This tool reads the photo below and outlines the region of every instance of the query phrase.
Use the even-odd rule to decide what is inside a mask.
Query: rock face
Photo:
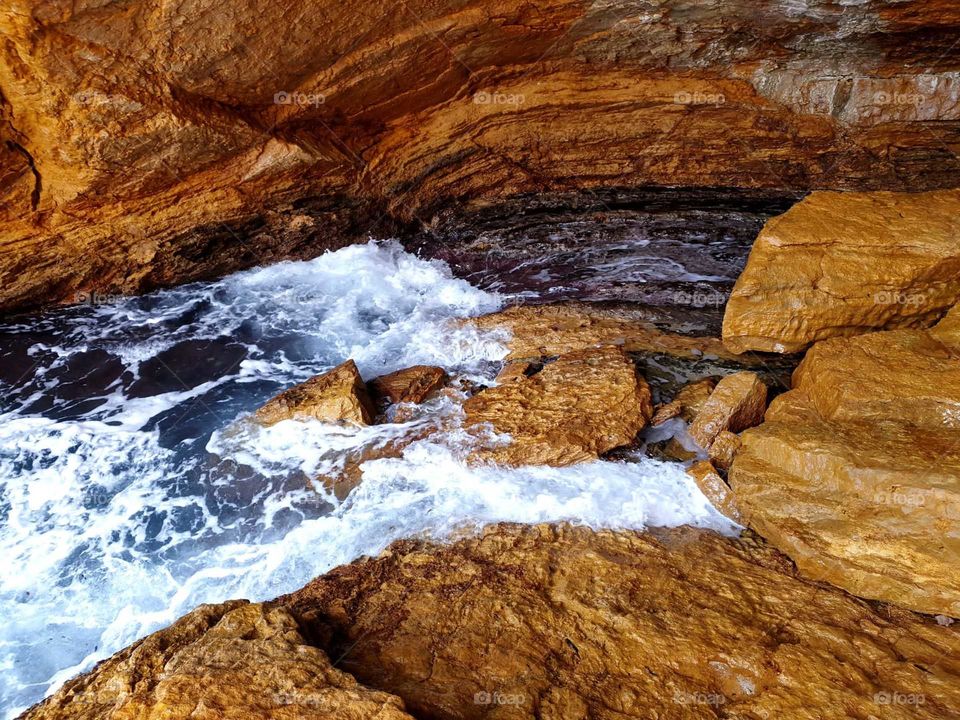
[[[373,421],[374,413],[366,387],[353,360],[348,360],[335,368],[287,390],[272,398],[254,414],[255,421],[268,426],[287,419],[315,419],[324,422],[344,422],[359,425],[368,425]]]
[[[65,3],[10,0],[0,12],[0,161],[0,309],[74,298],[77,292],[133,291],[218,273],[278,257],[307,255],[364,236],[366,231],[424,221],[451,199],[486,202],[526,192],[660,185],[703,187],[930,189],[956,185],[958,125],[956,38],[960,14],[948,0],[881,0],[865,6],[814,0],[797,7],[772,0],[723,2],[599,3],[572,0],[436,3],[412,0],[405,12],[383,16],[377,8],[295,0],[226,0],[215,13],[208,2]]]
[[[728,351],[718,339],[709,337],[691,337],[663,332],[642,317],[642,312],[627,305],[613,306],[574,302],[567,302],[549,305],[521,305],[469,320],[470,324],[482,329],[504,328],[510,332],[508,360],[537,360],[576,350],[605,345],[620,347],[627,352],[651,352],[664,353],[684,358],[696,358],[707,354],[722,358],[743,360]]]
[[[470,398],[464,405],[467,426],[490,424],[496,432],[510,435],[510,442],[504,446],[482,449],[475,454],[477,458],[512,465],[536,464],[564,465],[596,459],[605,452],[632,442],[652,415],[650,390],[622,349],[614,346],[566,353],[534,375],[486,389]]]
[[[748,540],[737,541],[687,527],[656,535],[540,526],[491,528],[482,536],[439,547],[412,540],[397,543],[381,556],[337,569],[280,601],[334,657],[343,656],[340,666],[366,685],[398,695],[415,717],[471,719],[486,717],[595,718],[782,718],[820,720],[825,717],[942,718],[960,714],[960,666],[956,653],[960,637],[956,628],[939,627],[933,619],[871,606],[837,590],[799,580],[781,556]]]
[[[709,461],[701,461],[692,464],[687,472],[694,480],[701,491],[718,510],[733,521],[739,523],[743,521],[739,509],[736,505],[736,501],[727,483],[721,478],[713,464]]]
[[[404,369],[376,378],[369,383],[369,388],[373,397],[395,403],[405,402],[414,403],[420,403],[427,399],[429,395],[443,387],[448,381],[447,373],[440,367],[420,365]]]
[[[700,409],[690,427],[690,435],[702,448],[709,448],[720,433],[726,431],[735,433],[758,424],[762,421],[766,407],[767,387],[755,373],[744,371],[729,375],[720,380]]]
[[[726,308],[723,326],[724,344],[736,353],[751,350],[792,352],[804,349],[812,342],[834,336],[857,334],[874,329],[930,326],[960,299],[960,190],[921,193],[813,193],[784,214],[769,221],[754,244],[746,268],[738,280]]]
[[[859,596],[894,602],[925,612],[960,617],[960,524],[960,433],[957,416],[960,399],[960,345],[940,343],[936,331],[900,330],[823,341],[812,348],[795,374],[794,389],[773,400],[762,425],[742,433],[742,445],[728,477],[746,522],[794,560],[805,575],[829,582]],[[940,337],[951,337],[944,325]]]
[[[24,720],[82,719],[87,720],[119,720],[129,718],[180,720],[202,718],[249,719],[312,718],[410,720],[399,697],[363,688],[353,677],[334,668],[325,654],[305,641],[295,620],[282,608],[234,601],[222,604],[202,606],[166,628],[138,642],[98,665],[94,670],[67,683],[55,694],[23,715]]]

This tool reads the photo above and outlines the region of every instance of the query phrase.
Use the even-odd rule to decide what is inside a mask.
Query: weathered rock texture
[[[470,398],[464,405],[467,426],[489,425],[498,433],[510,435],[509,444],[478,450],[474,457],[512,465],[566,465],[595,459],[614,448],[630,444],[652,415],[651,394],[645,380],[637,375],[634,364],[619,347],[605,347],[568,353],[548,364],[538,373],[486,389]]]
[[[439,547],[415,541],[398,542],[383,556],[337,569],[281,601],[325,648],[364,684],[401,696],[415,717],[471,719],[490,717],[691,719],[725,717],[812,720],[827,718],[945,718],[960,713],[960,632],[907,612],[872,607],[838,590],[797,579],[782,556],[751,541],[736,541],[686,527],[656,535],[541,526],[492,528],[482,537]],[[922,695],[922,704],[904,702]]]
[[[115,720],[134,718],[142,720],[255,719],[333,718],[339,720],[411,720],[399,698],[362,687],[353,677],[334,668],[325,653],[305,641],[297,623],[284,608],[234,601],[216,605],[205,605],[99,664],[94,670],[67,683],[59,692],[21,716],[26,720],[80,719]]]
[[[220,272],[275,257],[308,254],[361,236],[371,226],[422,219],[450,200],[495,199],[523,192],[663,185],[810,188],[930,189],[957,184],[959,54],[951,51],[960,33],[960,11],[947,0],[887,0],[864,4],[753,2],[593,2],[570,0],[441,3],[413,0],[398,10],[308,0],[238,0],[179,3],[146,0],[118,3],[9,0],[0,11],[0,161],[0,308],[72,299],[77,292],[131,291]]]
[[[694,480],[701,491],[714,506],[719,511],[735,522],[740,523],[742,519],[733,494],[728,485],[719,474],[713,464],[709,461],[702,461],[691,464],[687,472]]]
[[[894,602],[925,612],[960,617],[960,420],[960,345],[939,342],[936,331],[900,329],[848,338],[834,338],[815,345],[795,373],[795,389],[774,399],[762,425],[742,433],[742,447],[734,459],[729,479],[745,521],[794,560],[805,575],[831,583],[860,596]],[[952,338],[944,324],[940,338]]]
[[[419,403],[427,399],[430,395],[444,386],[448,380],[447,373],[440,367],[420,365],[403,369],[376,378],[369,383],[368,387],[372,396],[379,401],[387,401],[391,403],[398,403],[402,402]]]
[[[751,350],[790,352],[801,350],[814,341],[838,335],[858,334],[873,329],[904,327],[928,327],[960,299],[960,190],[923,193],[813,193],[782,215],[769,220],[758,237],[726,307],[723,325],[724,344],[736,353]]]
[[[738,358],[727,350],[718,338],[686,336],[662,331],[643,317],[643,310],[629,305],[616,305],[567,302],[549,305],[520,305],[466,321],[481,329],[505,329],[510,332],[508,360],[535,360],[602,345],[619,347],[628,352],[663,353],[689,359],[707,355],[739,361],[748,364],[753,361],[751,357]]]
[[[374,411],[365,385],[353,360],[348,360],[333,369],[286,390],[265,403],[254,415],[255,421],[268,426],[287,419],[314,419],[326,422],[342,422],[365,426],[373,421]]]

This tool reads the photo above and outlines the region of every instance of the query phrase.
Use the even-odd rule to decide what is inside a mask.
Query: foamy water
[[[242,597],[260,601],[292,590],[334,566],[378,551],[394,539],[416,535],[443,537],[493,521],[573,521],[600,527],[694,524],[730,531],[730,523],[716,513],[679,466],[637,457],[635,462],[595,462],[562,469],[470,467],[463,460],[473,441],[459,429],[459,405],[443,397],[435,400],[404,423],[357,429],[288,421],[264,430],[233,424],[276,392],[352,357],[366,378],[418,363],[438,364],[464,377],[491,382],[506,351],[502,335],[478,333],[450,321],[498,309],[503,300],[452,277],[444,263],[416,259],[394,244],[371,244],[339,250],[308,262],[289,263],[98,306],[67,310],[0,328],[3,401],[0,417],[0,558],[0,703],[9,718],[78,672],[202,603]],[[363,462],[361,482],[342,500],[315,478],[337,473],[351,449],[379,446],[434,424],[446,429],[409,445],[400,457]]]

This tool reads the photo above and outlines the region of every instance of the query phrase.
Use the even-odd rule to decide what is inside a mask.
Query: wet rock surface
[[[960,558],[960,440],[955,414],[960,392],[956,379],[960,360],[958,346],[941,343],[933,331],[895,330],[847,338],[835,338],[816,344],[795,373],[795,388],[773,400],[763,424],[745,432],[730,473],[730,482],[746,522],[792,558],[805,575],[831,583],[860,596],[894,602],[925,612],[960,617],[960,578],[955,571]]]
[[[285,609],[233,600],[219,605],[203,605],[163,630],[156,632],[98,665],[94,670],[67,683],[61,690],[20,717],[24,720],[66,719],[113,720],[128,718],[183,720],[190,718],[254,719],[311,718],[411,720],[399,698],[363,687],[350,675],[335,668],[325,653],[307,643],[295,619]]]
[[[923,193],[813,193],[784,214],[769,221],[755,241],[750,258],[731,295],[724,314],[723,336],[726,346],[734,351],[796,352],[819,340],[838,335],[854,335],[875,329],[930,326],[960,299],[960,214],[960,190]]]
[[[652,415],[650,390],[645,380],[637,374],[634,364],[619,347],[606,347],[565,353],[533,375],[483,390],[469,399],[464,405],[467,426],[490,426],[495,432],[511,436],[507,445],[479,450],[474,455],[475,459],[513,465],[566,465],[595,459],[614,448],[630,444]]]
[[[402,369],[376,378],[368,383],[368,388],[373,399],[377,402],[399,403],[404,402],[415,403],[421,403],[447,383],[448,376],[445,370],[439,367],[422,365]]]
[[[960,712],[959,633],[928,618],[882,606],[873,607],[838,590],[799,579],[782,556],[752,539],[735,540],[688,528],[650,534],[541,526],[489,528],[483,535],[442,547],[414,540],[397,543],[380,558],[358,561],[319,578],[298,592],[279,600],[341,665],[365,684],[400,696],[416,717],[479,718],[494,712],[505,717],[695,718],[728,716],[819,719],[824,717],[941,718]]]
[[[762,421],[766,407],[767,387],[755,373],[744,371],[726,376],[719,381],[698,410],[690,428],[690,433],[694,440],[703,448],[709,448],[720,433],[726,431],[736,433],[758,424]]]
[[[255,412],[253,417],[258,423],[268,426],[284,420],[314,419],[326,422],[366,425],[372,423],[375,413],[365,385],[353,360],[349,360],[329,371],[288,389],[271,399]]]

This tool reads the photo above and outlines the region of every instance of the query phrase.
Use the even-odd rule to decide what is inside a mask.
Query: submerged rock
[[[785,213],[768,221],[754,244],[746,266],[736,284],[726,307],[722,333],[725,345],[734,352],[750,351],[793,352],[804,349],[813,342],[837,335],[852,335],[875,329],[930,326],[960,299],[960,190],[947,190],[924,193],[813,193]]]
[[[758,424],[762,421],[766,407],[767,387],[755,373],[744,371],[726,376],[718,382],[707,400],[703,403],[690,427],[690,435],[702,448],[709,448],[722,431],[738,432]]]
[[[484,390],[467,400],[464,406],[467,426],[489,424],[496,432],[510,435],[509,444],[477,451],[475,457],[511,465],[537,464],[564,465],[594,459],[615,448],[631,443],[650,418],[652,412],[650,391],[644,379],[638,376],[634,364],[620,347],[608,346],[564,354],[537,373]]]
[[[750,538],[736,540],[685,527],[654,534],[545,526],[499,526],[447,546],[412,540],[399,542],[378,558],[361,560],[333,571],[279,602],[296,616],[312,637],[325,638],[324,648],[364,684],[401,696],[415,717],[477,719],[484,717],[597,718],[686,718],[728,717],[811,720],[837,716],[937,720],[960,713],[960,666],[956,654],[960,632],[907,612],[873,607],[835,589],[801,580],[782,556]]]
[[[25,713],[22,720],[124,720],[130,718],[174,720],[222,719],[255,720],[306,718],[348,720],[411,720],[398,697],[361,686],[352,676],[335,668],[325,653],[307,642],[294,618],[282,607],[233,601],[217,605],[202,605],[172,625],[149,636],[97,665],[94,670],[67,683],[54,695]]]
[[[895,330],[847,338],[835,338],[815,345],[795,373],[795,389],[773,400],[763,424],[742,434],[742,445],[728,477],[746,522],[794,560],[804,575],[831,583],[859,596],[897,603],[925,612],[960,617],[960,432],[956,409],[960,408],[960,348],[939,342],[935,331]]]
[[[376,378],[368,384],[371,395],[376,399],[383,399],[391,403],[407,402],[412,403],[420,403],[427,399],[431,394],[440,389],[448,382],[448,375],[442,368],[434,366],[419,365],[399,370]]]
[[[365,385],[352,358],[325,373],[316,376],[277,395],[255,412],[254,418],[257,422],[269,426],[288,419],[314,419],[324,422],[343,422],[359,425],[367,425],[372,422],[375,414]]]

